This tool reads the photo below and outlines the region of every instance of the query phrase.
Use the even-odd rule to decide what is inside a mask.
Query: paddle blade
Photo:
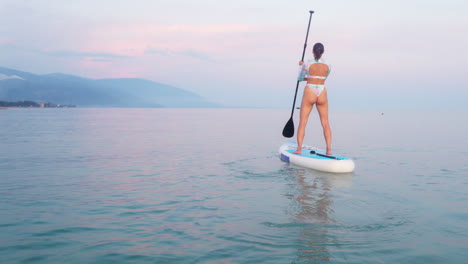
[[[283,130],[283,136],[287,138],[290,138],[294,136],[294,126],[293,119],[292,116],[286,124]]]

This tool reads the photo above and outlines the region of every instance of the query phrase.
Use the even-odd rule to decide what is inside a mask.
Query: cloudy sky
[[[468,1],[462,0],[404,0],[319,1],[305,0],[286,1],[246,0],[229,1],[217,0],[86,0],[74,1],[52,0],[0,0],[0,66],[40,74],[59,72],[93,78],[139,77],[171,85],[197,93],[209,100],[229,106],[290,108],[293,100],[296,81],[297,64],[301,56],[310,10],[314,10],[309,39],[309,49],[317,42],[323,42],[326,50],[324,56],[334,67],[327,84],[331,103],[337,108],[462,108],[467,105],[468,81]],[[308,48],[306,57],[310,58],[311,52]]]

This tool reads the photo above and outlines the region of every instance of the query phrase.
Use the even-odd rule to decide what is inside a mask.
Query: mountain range
[[[221,107],[220,105],[207,101],[195,93],[172,86],[143,79],[133,78],[99,79],[92,79],[59,73],[40,75],[7,68],[0,67],[0,101],[23,101],[27,100],[41,102],[49,102],[58,104],[75,105],[78,107],[134,107],[138,108],[169,107],[183,107],[187,108],[198,107]]]

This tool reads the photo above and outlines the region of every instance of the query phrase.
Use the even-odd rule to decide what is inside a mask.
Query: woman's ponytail
[[[313,52],[315,60],[318,61],[321,57],[324,52],[324,47],[322,43],[316,43],[313,47]]]

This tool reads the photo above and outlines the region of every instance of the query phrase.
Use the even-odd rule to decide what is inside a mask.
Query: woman
[[[301,154],[303,141],[305,134],[305,130],[309,116],[315,104],[319,113],[320,118],[326,143],[326,154],[330,155],[332,154],[331,147],[331,131],[328,118],[328,104],[327,91],[324,85],[325,81],[329,74],[331,69],[330,65],[321,58],[324,51],[324,46],[320,43],[316,43],[313,47],[314,60],[309,62],[308,64],[304,64],[303,61],[299,62],[301,66],[301,70],[299,74],[299,81],[307,81],[307,84],[304,90],[300,113],[300,119],[297,136],[297,150],[292,153]]]

